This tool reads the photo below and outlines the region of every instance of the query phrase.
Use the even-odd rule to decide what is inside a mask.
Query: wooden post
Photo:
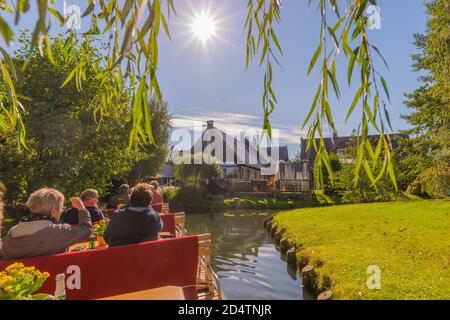
[[[295,267],[296,267],[297,258],[296,257],[296,249],[295,247],[291,247],[286,253],[286,260],[288,264],[289,265]]]
[[[285,254],[286,253],[288,249],[288,245],[289,243],[288,238],[285,237],[280,240],[280,250],[282,254]]]
[[[331,299],[333,294],[332,291],[328,290],[328,291],[322,293],[318,296],[317,300],[329,300]]]
[[[303,287],[307,290],[314,291],[314,280],[315,276],[314,271],[314,267],[310,265],[306,265],[301,271],[301,274]]]
[[[284,229],[283,227],[281,230],[276,232],[274,238],[274,239],[276,243],[276,244],[280,244],[280,242],[283,236],[286,231],[285,227]]]
[[[278,226],[278,225],[273,223],[272,226],[272,228],[270,232],[271,236],[274,237],[276,232],[277,232]]]
[[[263,224],[264,222],[264,227],[267,227],[268,223],[270,223],[273,219],[275,215],[270,215],[270,216],[264,219]]]

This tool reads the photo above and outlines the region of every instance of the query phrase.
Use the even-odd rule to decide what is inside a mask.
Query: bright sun
[[[204,11],[196,15],[192,22],[191,28],[194,35],[196,37],[204,44],[216,35],[217,24],[213,16],[210,15],[208,11]]]

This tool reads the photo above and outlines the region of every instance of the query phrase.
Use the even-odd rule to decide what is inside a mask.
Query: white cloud
[[[252,115],[240,113],[222,112],[211,112],[206,109],[191,109],[189,112],[183,115],[175,115],[172,120],[172,126],[175,128],[185,128],[193,131],[194,129],[199,127],[199,124],[206,125],[206,121],[210,120],[214,120],[216,127],[223,130],[227,130],[238,133],[251,129],[257,129],[262,127],[263,119],[260,117]],[[278,129],[280,136],[280,142],[286,144],[299,144],[301,136],[304,136],[306,132],[302,132],[299,126],[295,126],[277,125],[276,123],[272,123],[272,129]]]

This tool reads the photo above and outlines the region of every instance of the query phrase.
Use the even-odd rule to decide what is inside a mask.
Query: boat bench
[[[50,275],[39,292],[43,293],[54,294],[56,283],[55,277],[59,274],[65,274],[67,299],[82,300],[96,299],[133,292],[168,286],[185,287],[185,295],[188,300],[193,300],[198,298],[196,289],[199,258],[199,244],[203,243],[198,236],[187,236],[144,243],[110,248],[103,250],[94,250],[65,253],[56,255],[19,260],[0,260],[0,271],[15,262],[21,262],[28,266],[34,266],[41,271],[48,271]]]

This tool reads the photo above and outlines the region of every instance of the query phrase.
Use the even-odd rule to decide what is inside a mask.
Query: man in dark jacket
[[[99,198],[98,191],[94,189],[87,189],[81,193],[80,197],[86,209],[90,213],[92,223],[94,224],[104,219],[104,215],[98,206],[98,200]],[[79,216],[78,209],[72,207],[72,208],[67,211],[61,216],[60,223],[64,223],[72,225],[79,225]]]
[[[129,199],[129,193],[130,189],[129,185],[125,184],[122,184],[119,188],[119,193],[111,197],[108,202],[107,208],[110,209],[116,209],[120,207],[120,206],[124,207],[124,206],[128,205]]]
[[[130,197],[129,206],[124,209],[118,210],[111,216],[110,221],[104,236],[106,241],[110,247],[116,246],[125,245],[157,240],[158,234],[163,228],[163,222],[159,214],[154,211],[150,206],[152,199],[151,185],[146,184],[138,184],[131,190]]]

